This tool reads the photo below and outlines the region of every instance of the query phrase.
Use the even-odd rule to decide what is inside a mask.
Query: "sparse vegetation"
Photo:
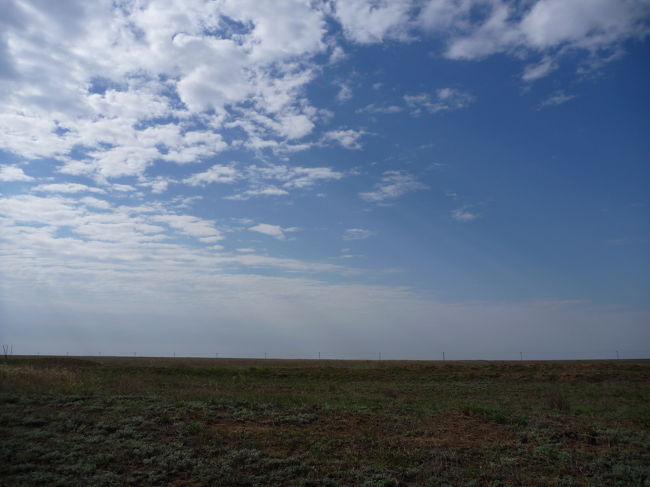
[[[339,485],[391,486],[584,485],[605,486],[650,485],[650,361],[536,362],[365,362],[199,359],[13,357],[0,365],[0,485],[118,486],[203,485],[239,486],[268,485],[334,486]]]

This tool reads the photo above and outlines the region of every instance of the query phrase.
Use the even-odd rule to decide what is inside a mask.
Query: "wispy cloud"
[[[352,88],[349,83],[340,81],[336,83],[339,89],[336,95],[336,99],[341,103],[344,103],[352,99],[353,93]]]
[[[440,88],[433,94],[424,93],[415,95],[405,95],[404,99],[407,105],[412,111],[413,114],[420,114],[423,110],[433,114],[439,112],[456,110],[464,108],[471,104],[475,99],[470,93],[451,88]]]
[[[404,109],[403,107],[396,105],[380,105],[370,104],[356,110],[357,113],[382,114],[393,114],[402,112]]]
[[[537,80],[548,75],[552,72],[558,68],[558,65],[552,57],[546,55],[540,62],[526,66],[523,74],[522,75],[522,80],[528,82]]]
[[[575,95],[567,94],[562,91],[557,91],[552,94],[547,98],[540,103],[538,109],[548,108],[554,106],[560,105],[569,101],[575,98]]]
[[[297,231],[298,229],[294,227],[283,228],[281,226],[263,223],[261,223],[248,228],[249,230],[255,232],[270,236],[280,240],[286,240],[286,233],[293,232]]]
[[[356,228],[352,228],[350,229],[346,229],[342,237],[343,240],[364,240],[376,234],[368,229]]]
[[[105,193],[105,190],[95,187],[91,187],[83,184],[73,183],[54,183],[52,184],[46,184],[38,185],[32,188],[32,192],[57,193],[80,193],[84,192],[101,193]]]
[[[244,201],[254,197],[275,196],[285,196],[289,195],[289,192],[276,186],[266,186],[253,189],[249,189],[241,192],[234,195],[226,196],[225,199],[233,200],[237,200]]]
[[[314,167],[290,166],[279,164],[269,164],[265,166],[250,165],[239,170],[234,169],[232,180],[228,174],[228,181],[223,182],[233,182],[238,181],[244,185],[234,194],[226,197],[226,199],[237,200],[247,200],[254,197],[267,196],[288,196],[291,191],[308,190],[319,183],[338,180],[344,177],[344,173],[328,167]],[[191,176],[190,180],[198,179],[204,180],[202,174]]]
[[[451,217],[455,220],[462,222],[467,222],[472,221],[476,219],[480,216],[476,211],[473,211],[471,206],[467,205],[458,208],[451,211]]]
[[[402,171],[389,170],[384,172],[380,182],[375,185],[375,190],[358,194],[365,201],[373,203],[380,203],[388,199],[393,199],[401,196],[407,193],[418,190],[427,189],[427,186],[420,182],[413,176]]]

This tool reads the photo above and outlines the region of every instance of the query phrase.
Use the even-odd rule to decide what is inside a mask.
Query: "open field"
[[[650,486],[650,360],[536,362],[401,362],[232,359],[168,359],[101,357],[12,357],[0,364],[0,485],[118,486],[283,485],[327,486],[342,485],[387,486],[394,485],[459,486],[548,485]]]

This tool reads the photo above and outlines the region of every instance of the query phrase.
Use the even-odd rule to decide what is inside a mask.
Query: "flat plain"
[[[352,486],[650,486],[650,360],[505,362],[501,361],[434,362],[91,357],[38,357],[14,356],[0,362],[0,486],[102,486],[252,486],[257,485]]]

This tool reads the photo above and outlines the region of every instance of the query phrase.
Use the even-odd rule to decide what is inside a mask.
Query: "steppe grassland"
[[[0,485],[384,485],[650,485],[650,361],[502,362],[429,362],[221,359],[11,357],[0,364],[0,469]]]

